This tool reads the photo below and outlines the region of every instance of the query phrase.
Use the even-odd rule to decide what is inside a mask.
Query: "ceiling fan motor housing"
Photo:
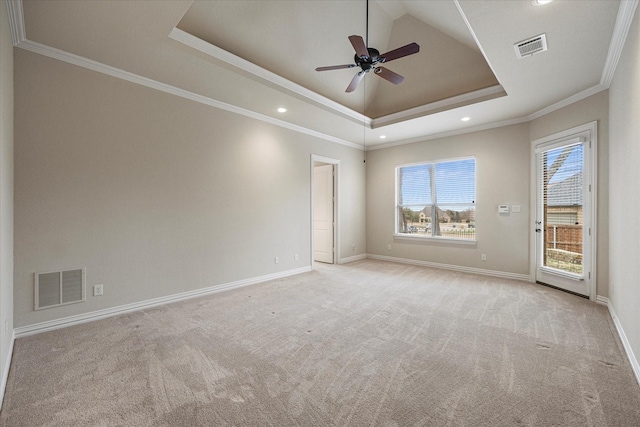
[[[372,69],[380,62],[384,62],[384,58],[379,56],[381,54],[376,48],[367,48],[369,55],[368,57],[360,57],[356,54],[354,56],[354,60],[357,65],[360,66],[363,71],[368,72]]]

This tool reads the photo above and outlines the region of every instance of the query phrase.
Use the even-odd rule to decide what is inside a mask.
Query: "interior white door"
[[[334,263],[334,169],[333,165],[329,164],[314,167],[314,198],[313,202],[314,216],[314,260],[327,263]]]
[[[536,224],[536,281],[586,296],[590,296],[591,272],[591,208],[591,197],[590,142],[583,137],[577,137],[566,140],[553,141],[536,146],[537,181]]]

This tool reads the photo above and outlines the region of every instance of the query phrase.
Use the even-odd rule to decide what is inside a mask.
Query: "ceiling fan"
[[[379,51],[375,48],[367,47],[362,37],[357,35],[353,35],[348,37],[356,53],[354,56],[354,64],[319,67],[315,71],[324,71],[340,69],[360,67],[362,69],[356,73],[346,90],[347,93],[353,92],[366,73],[370,73],[373,69],[374,73],[396,85],[401,83],[405,77],[377,64],[386,63],[413,54],[418,53],[420,48],[418,44],[414,42],[381,55]]]

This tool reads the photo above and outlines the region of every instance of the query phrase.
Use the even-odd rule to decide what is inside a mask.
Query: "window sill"
[[[394,239],[402,240],[423,241],[431,243],[451,244],[456,245],[464,245],[477,246],[477,240],[473,239],[460,239],[443,237],[423,236],[408,234],[396,233],[393,235]]]

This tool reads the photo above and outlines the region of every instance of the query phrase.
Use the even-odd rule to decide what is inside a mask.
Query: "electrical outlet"
[[[279,263],[279,258],[277,257],[274,258],[274,263],[277,264]]]
[[[486,262],[487,260],[487,255],[485,254],[481,254],[481,261]]]
[[[102,296],[103,294],[103,285],[101,284],[97,284],[99,285],[94,285],[93,290],[93,295],[96,296]]]
[[[387,248],[389,252],[390,251],[392,250],[392,245],[390,244],[389,243]]]
[[[299,256],[296,252],[296,254],[294,254],[294,260],[297,261],[299,260]]]
[[[352,252],[355,252],[356,248],[356,247],[354,244],[352,247]]]

